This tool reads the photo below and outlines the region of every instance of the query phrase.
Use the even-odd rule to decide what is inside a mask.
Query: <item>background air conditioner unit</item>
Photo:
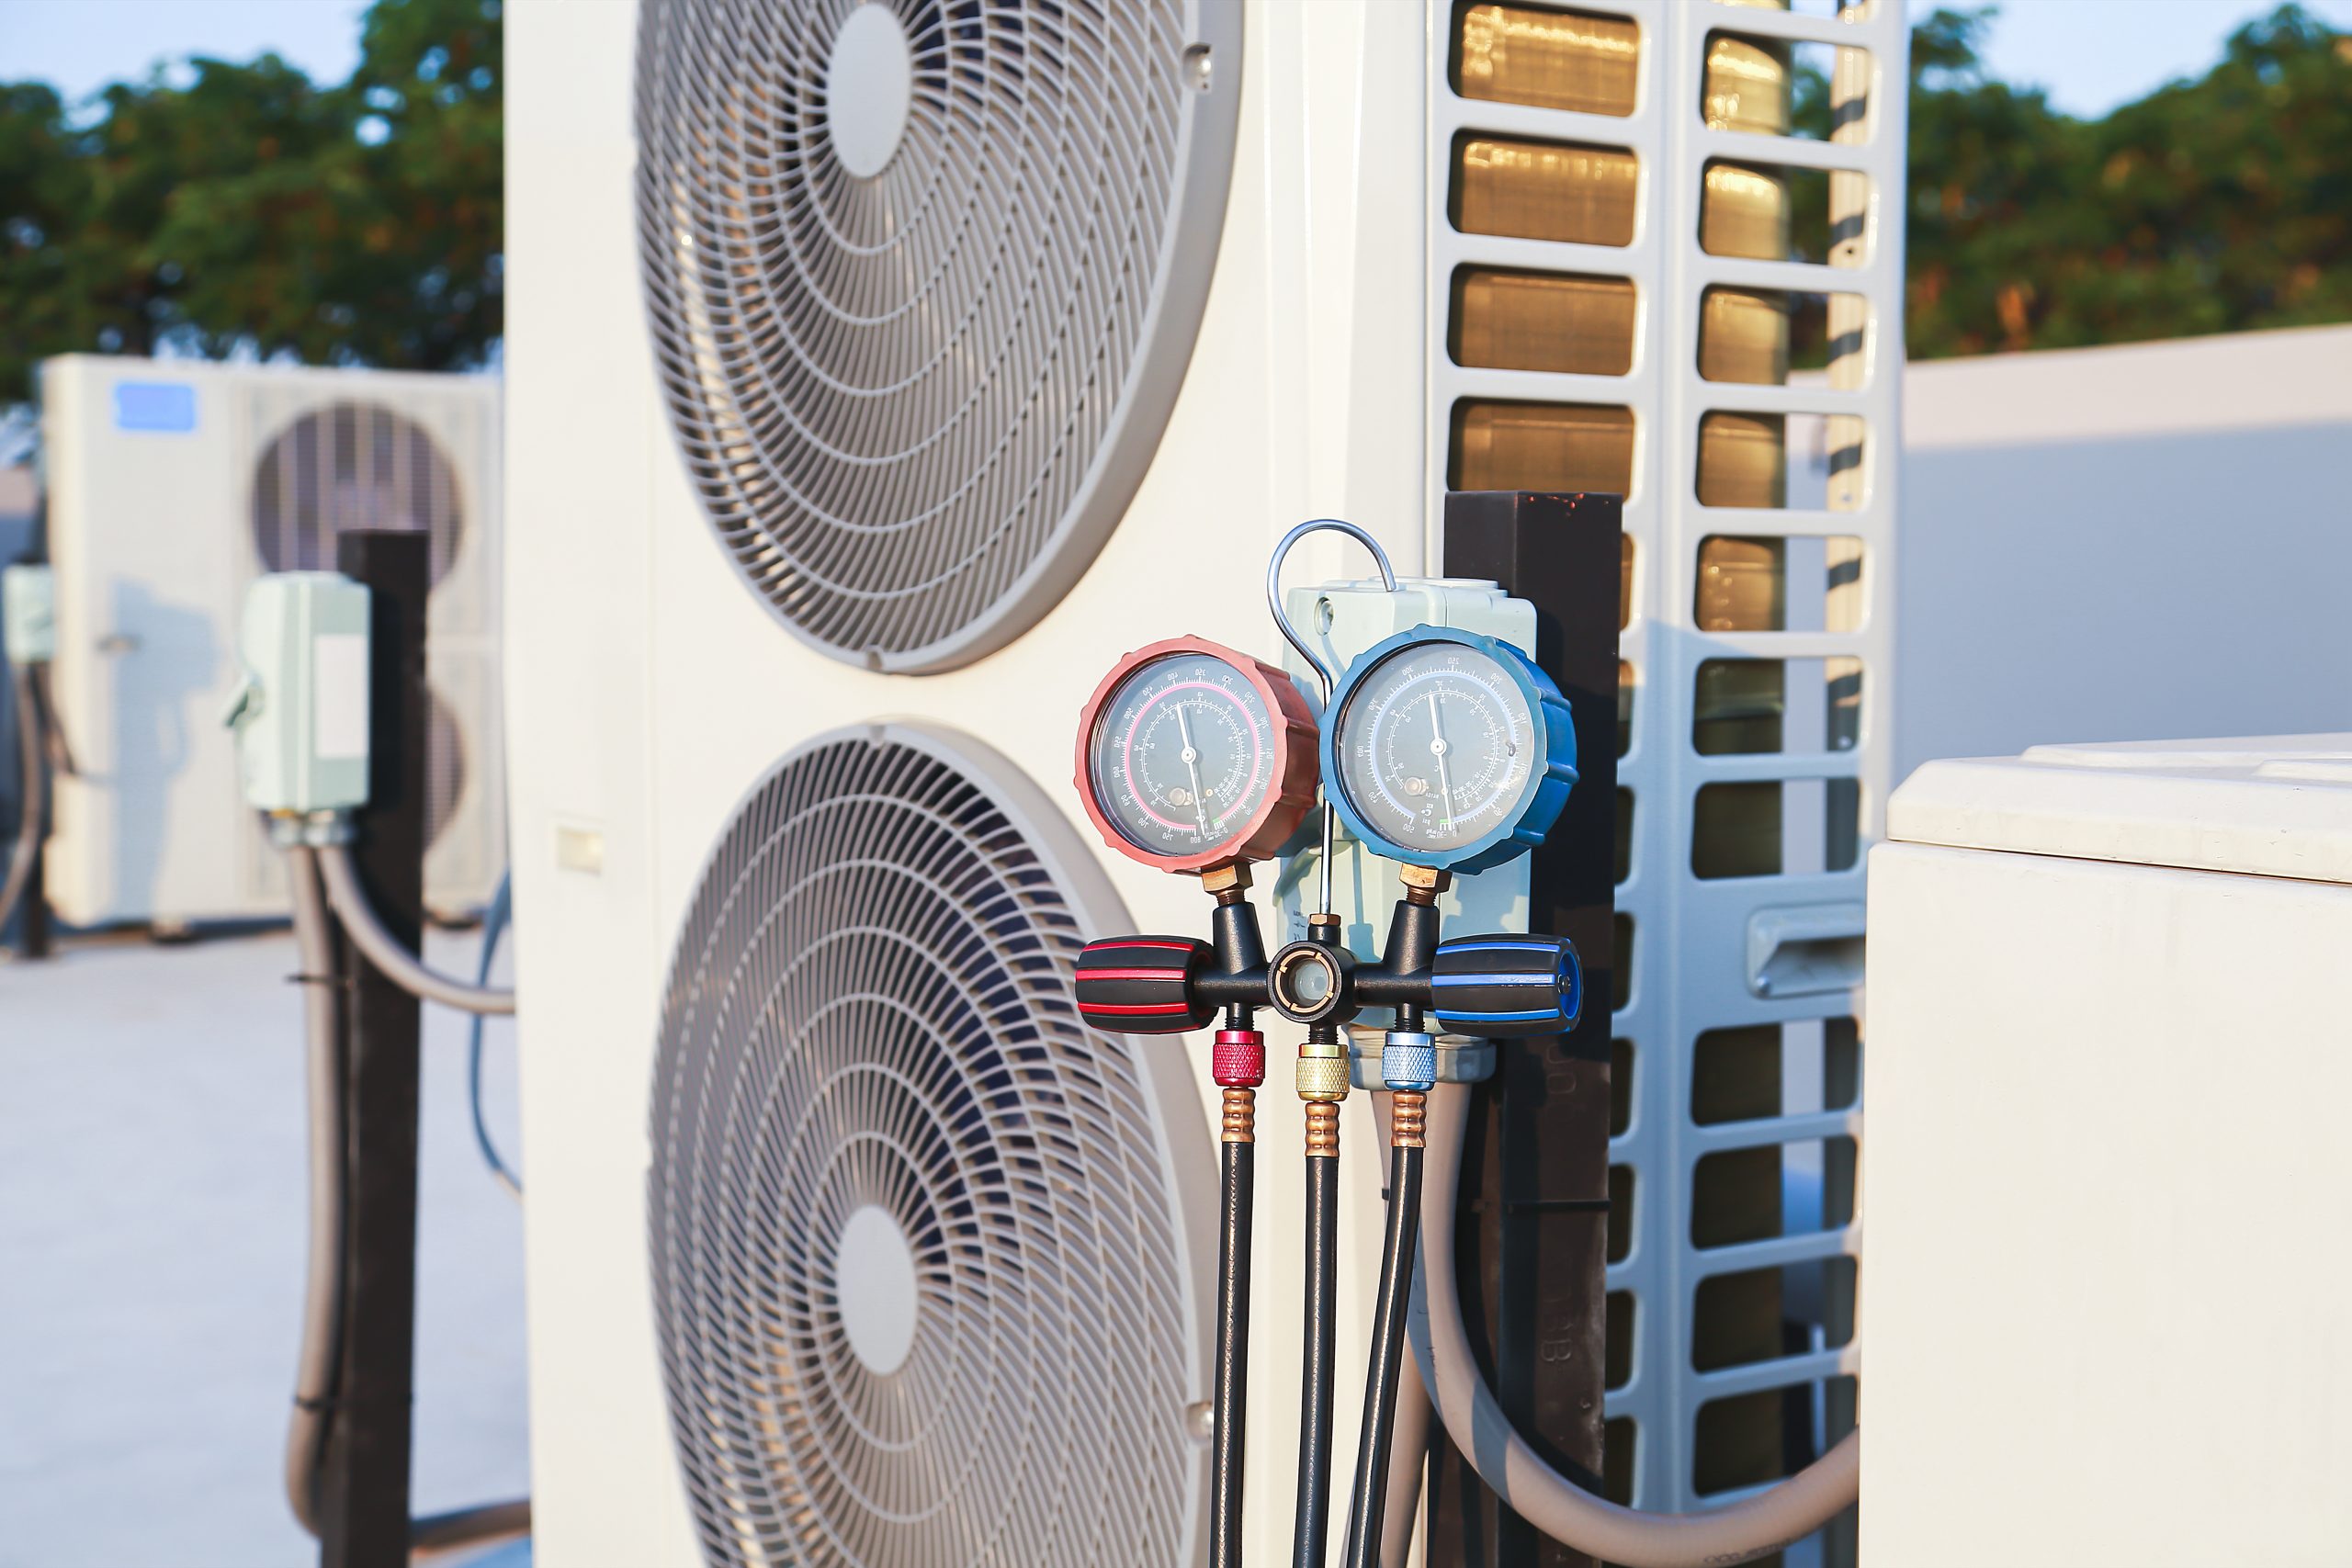
[[[283,868],[243,797],[220,705],[233,685],[234,634],[247,585],[263,571],[334,567],[336,535],[350,527],[423,529],[432,535],[428,671],[435,699],[429,762],[427,901],[438,917],[460,919],[486,904],[505,865],[504,784],[498,663],[502,569],[500,383],[490,377],[286,368],[74,355],[43,366],[42,416],[61,635],[53,675],[62,722],[81,773],[59,781],[48,867],[50,898],[62,919],[85,926],[148,920],[164,926],[285,914]]]
[[[508,617],[527,1179],[537,1551],[549,1562],[1189,1562],[1204,1549],[1214,1100],[1196,1048],[1080,1029],[1066,973],[1087,936],[1202,926],[1198,890],[1101,850],[1069,784],[1079,705],[1120,653],[1182,631],[1276,657],[1259,583],[1271,545],[1303,517],[1347,516],[1378,535],[1403,573],[1435,570],[1447,488],[1625,491],[1626,854],[1619,950],[1642,942],[1618,1015],[1633,1109],[1616,1144],[1634,1240],[1610,1275],[1628,1368],[1610,1396],[1632,1495],[1656,1508],[1692,1497],[1694,1431],[1726,1430],[1747,1465],[1789,1465],[1792,1410],[1852,1365],[1834,1338],[1790,1348],[1782,1279],[1851,1252],[1839,1216],[1789,1219],[1781,1143],[1847,1136],[1856,1112],[1821,1087],[1851,1064],[1860,859],[1883,796],[1901,254],[1903,19],[1604,0],[1573,13],[1491,6],[1109,0],[1061,6],[650,0],[636,7],[509,9],[509,376],[517,514]],[[1294,1481],[1299,1110],[1278,1078],[1262,1096],[1248,1560],[1286,1556]],[[1340,1342],[1363,1344],[1379,1235],[1377,1136],[1363,1096],[1350,1102]],[[1694,1125],[1690,1038],[1711,1027],[1743,1030],[1742,1080],[1739,1126]],[[1787,138],[1791,50],[1833,52],[1849,103],[1834,143]],[[1710,1279],[1762,1272],[1731,1302],[1743,1353],[1694,1371],[1689,1321]],[[1828,295],[1837,357],[1819,386],[1789,385],[1792,298]],[[1692,1168],[1741,1189],[1738,1225],[1691,1238]],[[1327,534],[1295,552],[1295,581],[1362,577],[1365,564]],[[1816,1102],[1783,1100],[1782,1032]],[[1343,1358],[1337,1407],[1357,1408],[1361,1359]]]

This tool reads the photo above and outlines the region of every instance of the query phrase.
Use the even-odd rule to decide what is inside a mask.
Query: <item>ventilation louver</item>
[[[301,416],[275,436],[255,463],[252,518],[255,549],[266,571],[335,570],[338,536],[351,528],[427,532],[430,581],[439,585],[458,554],[465,526],[455,470],[432,437],[418,425],[386,407],[346,400]]]
[[[650,1257],[673,1434],[706,1554],[716,1564],[838,1562],[888,1568],[988,1563],[1028,1568],[1190,1561],[1201,1506],[1202,1454],[1190,1405],[1204,1393],[1206,1321],[1193,1283],[1203,1276],[1213,1157],[1177,1053],[1143,1055],[1080,1023],[1069,985],[1085,935],[1125,927],[1115,897],[1059,816],[1010,765],[975,742],[910,725],[820,737],[790,754],[741,803],[707,865],[686,916],[665,995],[651,1103]]]
[[[651,335],[672,423],[704,509],[746,581],[794,632],[831,656],[901,672],[949,669],[1001,647],[1036,620],[1077,581],[1126,507],[1159,439],[1201,321],[1225,206],[1239,99],[1240,7],[1205,0],[647,0],[637,52],[640,259]]]

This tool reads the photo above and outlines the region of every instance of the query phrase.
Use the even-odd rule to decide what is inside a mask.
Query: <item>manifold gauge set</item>
[[[1255,1092],[1267,1070],[1261,1010],[1302,1027],[1294,1085],[1306,1108],[1307,1294],[1295,1562],[1323,1563],[1330,1517],[1330,1454],[1340,1107],[1351,1084],[1344,1027],[1368,1009],[1391,1010],[1376,1077],[1390,1095],[1388,1214],[1358,1456],[1347,1517],[1347,1563],[1380,1561],[1388,1457],[1421,1185],[1423,1098],[1441,1077],[1439,1037],[1558,1034],[1574,1027],[1582,997],[1577,956],[1566,939],[1521,932],[1446,936],[1436,902],[1453,877],[1497,867],[1539,844],[1558,819],[1577,775],[1570,708],[1554,681],[1518,648],[1485,635],[1424,624],[1386,637],[1337,671],[1327,667],[1293,626],[1278,597],[1282,558],[1301,537],[1322,528],[1348,534],[1373,553],[1390,594],[1398,585],[1379,546],[1354,525],[1323,519],[1290,531],[1269,563],[1266,596],[1277,626],[1320,678],[1320,716],[1283,670],[1195,636],[1154,642],[1117,660],[1083,707],[1077,737],[1076,782],[1086,812],[1110,848],[1160,871],[1197,876],[1213,904],[1208,939],[1164,933],[1102,937],[1085,947],[1075,974],[1078,1008],[1094,1028],[1125,1033],[1173,1033],[1216,1026],[1210,1070],[1222,1093],[1223,1207],[1213,1422],[1212,1561],[1229,1568],[1239,1560]],[[1329,895],[1334,821],[1374,855],[1398,865],[1400,895],[1377,959],[1350,952]],[[1249,897],[1251,863],[1306,844],[1320,796],[1320,898],[1303,939],[1267,954]]]

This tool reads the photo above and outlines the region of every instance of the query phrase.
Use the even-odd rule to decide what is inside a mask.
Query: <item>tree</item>
[[[361,62],[347,83],[321,88],[273,54],[246,64],[195,59],[184,87],[163,76],[107,88],[83,118],[42,84],[0,85],[0,404],[28,398],[38,360],[70,351],[173,352],[429,369],[460,368],[484,362],[500,335],[503,216],[499,0],[376,0],[363,24]]]
[[[1993,11],[1937,11],[1914,29],[1910,104],[1907,347],[1912,357],[2126,342],[2352,319],[2352,41],[2289,4],[2233,34],[2220,62],[2199,81],[2174,83],[2092,123],[2053,110],[2041,94],[1987,78],[1978,46]]]

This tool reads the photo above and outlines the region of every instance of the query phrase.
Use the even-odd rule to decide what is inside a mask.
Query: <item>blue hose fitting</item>
[[[1381,1061],[1382,1078],[1390,1090],[1427,1092],[1435,1086],[1437,1073],[1437,1055],[1434,1035],[1425,1032],[1391,1030],[1385,1034]]]

